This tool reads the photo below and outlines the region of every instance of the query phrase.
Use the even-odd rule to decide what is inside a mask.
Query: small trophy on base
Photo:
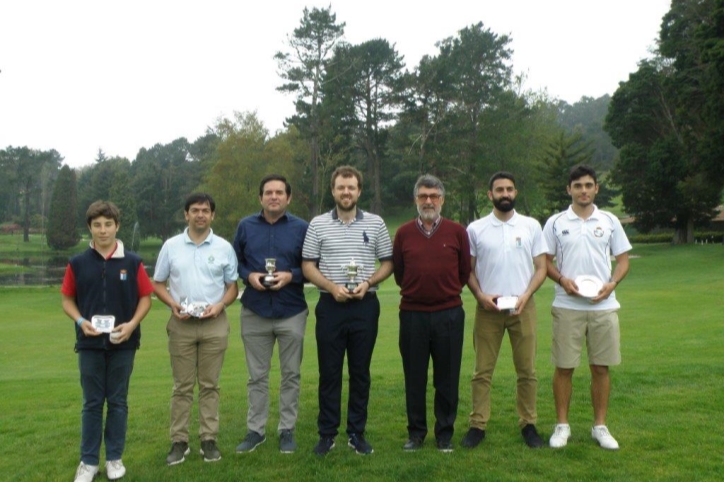
[[[345,273],[348,278],[348,280],[345,286],[350,293],[360,284],[356,280],[358,273],[364,269],[364,266],[356,264],[354,258],[351,258],[350,262],[346,265],[342,265],[342,269]]]
[[[276,258],[265,258],[265,268],[268,274],[264,276],[262,283],[264,286],[268,287],[274,284],[274,278],[273,274],[276,269]]]

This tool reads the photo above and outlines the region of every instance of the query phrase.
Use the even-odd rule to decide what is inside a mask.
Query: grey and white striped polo
[[[361,282],[370,278],[375,271],[375,260],[383,261],[392,259],[392,245],[389,233],[383,219],[377,215],[357,209],[356,218],[348,225],[339,220],[336,208],[328,212],[315,217],[310,223],[303,246],[302,256],[304,261],[317,261],[320,272],[328,279],[336,284],[344,284],[349,280],[343,267],[349,265],[352,260],[359,266],[356,281]],[[370,288],[370,292],[376,290],[376,286]]]

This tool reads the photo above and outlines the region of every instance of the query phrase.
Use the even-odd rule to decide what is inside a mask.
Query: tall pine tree
[[[76,173],[65,164],[61,169],[55,184],[51,199],[47,232],[47,243],[50,248],[56,250],[68,249],[76,245],[80,239],[76,223],[77,199]]]

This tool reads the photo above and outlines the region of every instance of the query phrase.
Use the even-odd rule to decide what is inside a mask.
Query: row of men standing
[[[346,430],[348,445],[361,455],[374,452],[365,435],[370,387],[370,363],[377,335],[380,306],[376,293],[378,285],[392,274],[401,289],[399,348],[403,359],[409,439],[402,449],[412,451],[422,448],[427,432],[425,397],[429,359],[433,360],[435,435],[438,451],[452,452],[464,329],[462,290],[467,284],[477,300],[474,334],[475,368],[472,384],[473,407],[462,445],[471,448],[482,442],[490,415],[490,384],[504,334],[508,330],[518,379],[518,410],[523,437],[531,448],[544,445],[536,429],[536,319],[533,295],[548,275],[558,283],[554,308],[554,389],[558,423],[549,445],[563,447],[570,434],[567,418],[573,369],[579,364],[583,340],[588,341],[595,423],[593,437],[605,448],[618,448],[605,427],[605,411],[608,398],[608,366],[619,363],[617,307],[613,289],[627,273],[629,245],[617,220],[592,205],[598,186],[593,170],[583,167],[570,176],[568,189],[573,201],[571,208],[546,224],[545,236],[538,222],[515,212],[515,179],[510,173],[498,173],[491,178],[488,195],[494,206],[491,214],[466,228],[440,216],[446,193],[442,181],[431,175],[420,176],[413,190],[419,217],[399,228],[393,245],[383,219],[357,208],[363,178],[356,169],[343,165],[332,174],[331,187],[336,207],[307,223],[287,212],[292,188],[284,177],[271,174],[260,182],[261,212],[242,219],[232,245],[212,233],[215,204],[208,194],[192,194],[184,208],[188,229],[164,243],[155,268],[153,285],[156,295],[172,309],[167,327],[174,383],[171,407],[171,448],[166,463],[179,464],[190,453],[188,428],[195,384],[199,384],[199,434],[203,459],[213,461],[222,458],[216,443],[218,432],[219,377],[230,329],[224,308],[236,300],[238,276],[243,282],[241,325],[249,374],[247,434],[235,451],[248,453],[265,441],[269,406],[268,385],[273,347],[278,342],[281,373],[279,451],[295,452],[294,428],[297,420],[303,340],[308,312],[302,287],[305,279],[317,286],[321,293],[315,310],[319,373],[318,441],[313,453],[324,456],[333,448],[340,424],[344,357],[348,359],[349,387]],[[609,280],[592,300],[581,298],[574,277],[587,272]],[[607,307],[605,320],[574,317],[576,311],[597,312],[599,306]],[[496,300],[512,295],[518,298],[511,310],[500,310]],[[189,314],[183,301],[207,303],[203,313]],[[359,282],[352,287],[343,266],[357,265]],[[271,280],[265,268],[266,258],[277,260]],[[558,313],[557,303],[566,297],[574,298],[572,307],[563,302]],[[612,275],[608,250],[618,259]],[[595,337],[589,326],[607,324]]]

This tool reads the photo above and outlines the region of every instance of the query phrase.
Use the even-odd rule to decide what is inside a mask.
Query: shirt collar
[[[184,230],[184,239],[186,243],[195,244],[197,244],[189,237],[188,233],[189,229],[187,226]],[[213,230],[214,229],[210,228],[208,236],[199,244],[203,244],[210,243],[213,236]]]
[[[363,219],[363,212],[361,209],[357,208],[356,210],[355,221],[358,221]],[[333,220],[337,220],[339,219],[336,207],[332,209],[331,214]]]
[[[512,226],[516,225],[519,219],[519,215],[518,215],[517,211],[513,210],[513,215],[508,221],[503,221],[496,217],[492,211],[490,215],[491,217],[491,224],[494,226],[501,226],[507,224]]]
[[[114,249],[105,259],[118,258],[124,258],[124,246],[121,240],[117,239],[116,241],[116,245]],[[89,244],[90,248],[95,250],[94,242],[91,240]]]
[[[268,222],[264,216],[264,213],[262,208],[257,215],[257,218],[263,221],[268,224],[273,224]],[[286,210],[283,215],[277,220],[277,222],[281,220],[287,220],[288,218],[288,214]]]
[[[585,221],[590,219],[591,220],[600,219],[600,211],[594,203],[594,208],[592,213],[589,218],[584,220],[577,215],[573,210],[571,204],[566,213],[567,218],[572,221],[578,219]]]

